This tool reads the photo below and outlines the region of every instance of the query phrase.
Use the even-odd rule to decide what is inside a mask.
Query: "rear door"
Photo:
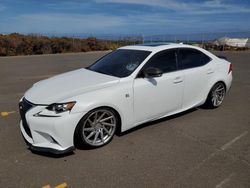
[[[213,68],[209,62],[211,61],[211,58],[206,55],[202,52],[196,49],[190,48],[179,48],[178,58],[181,63],[181,69],[183,70],[184,80],[184,85],[183,102],[182,107],[185,109],[190,108],[197,105],[203,101],[207,94],[207,85],[214,71]]]

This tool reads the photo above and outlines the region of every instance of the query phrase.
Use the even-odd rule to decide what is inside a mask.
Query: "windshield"
[[[118,49],[108,54],[89,67],[87,68],[90,70],[101,73],[113,76],[120,77],[126,77],[130,75],[146,58],[151,52],[148,51],[136,50]]]

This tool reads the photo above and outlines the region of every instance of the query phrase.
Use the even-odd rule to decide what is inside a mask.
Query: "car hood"
[[[119,78],[99,73],[95,72],[85,69],[79,69],[77,70],[58,75],[45,80],[40,81],[36,83],[25,93],[24,97],[29,101],[35,104],[45,104],[50,105],[48,104],[59,102],[68,98],[82,94],[88,92],[106,87],[109,87],[119,82]]]

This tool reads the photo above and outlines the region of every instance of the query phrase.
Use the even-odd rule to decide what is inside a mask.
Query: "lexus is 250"
[[[226,94],[229,90],[232,82],[232,64],[226,60],[218,57],[207,51],[201,48],[183,44],[144,44],[138,45],[122,47],[106,55],[87,68],[83,68],[52,77],[34,84],[24,95],[20,101],[19,105],[21,118],[20,127],[23,136],[32,150],[36,150],[50,152],[59,154],[74,150],[76,144],[94,148],[102,146],[110,142],[116,132],[123,132],[145,122],[151,121],[178,113],[202,105],[212,108],[216,108],[222,104]]]

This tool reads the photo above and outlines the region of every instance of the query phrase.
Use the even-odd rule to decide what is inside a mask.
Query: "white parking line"
[[[215,188],[222,188],[224,184],[225,184],[230,181],[230,179],[236,174],[233,173],[231,174],[226,178],[220,182],[220,183],[215,186]]]
[[[232,140],[227,143],[220,148],[222,150],[226,150],[228,148],[234,143],[238,140],[245,136],[246,134],[247,136],[248,131],[246,131],[244,132],[238,136],[236,137]]]

